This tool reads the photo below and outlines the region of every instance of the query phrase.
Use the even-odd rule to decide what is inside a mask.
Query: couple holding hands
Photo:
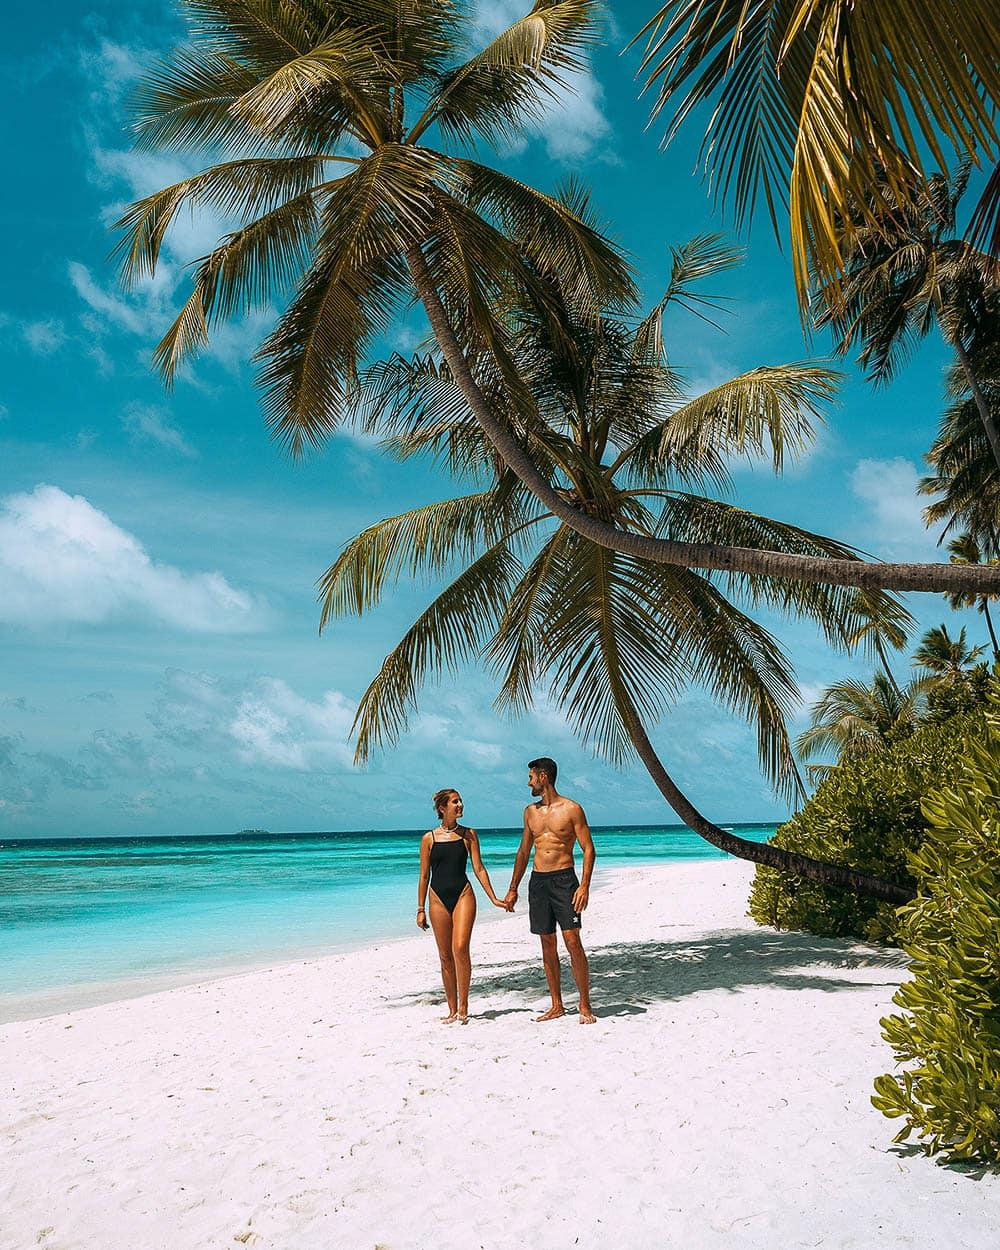
[[[556,929],[561,929],[579,994],[579,1022],[594,1023],[589,996],[589,964],[580,938],[581,914],[587,905],[595,858],[593,840],[581,805],[555,791],[557,764],[545,756],[529,763],[528,785],[536,801],[525,807],[523,836],[516,857],[509,890],[504,898],[497,898],[482,860],[477,832],[460,824],[464,805],[457,789],[441,789],[432,798],[441,823],[421,838],[417,922],[420,929],[432,928],[438,947],[443,983],[449,1011],[443,1023],[467,1022],[471,972],[470,941],[476,914],[476,899],[465,871],[470,855],[474,872],[493,905],[513,913],[520,883],[532,852],[534,856],[529,886],[530,931],[540,936],[544,969],[551,998],[551,1008],[535,1019],[540,1022],[564,1017]],[[572,854],[578,842],[583,852],[582,882],[577,879]],[[430,890],[429,913],[425,905]]]

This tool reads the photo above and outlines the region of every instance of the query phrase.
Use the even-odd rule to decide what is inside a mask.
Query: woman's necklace
[[[442,821],[439,826],[442,832],[453,834],[457,834],[459,827],[458,823],[451,827],[445,826]]]

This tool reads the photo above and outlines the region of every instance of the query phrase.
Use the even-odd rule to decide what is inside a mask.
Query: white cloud
[[[5,590],[0,600],[0,621],[36,627],[53,622],[96,624],[117,619],[144,619],[192,633],[241,633],[260,628],[268,611],[250,595],[233,587],[220,572],[187,572],[152,559],[138,539],[119,527],[81,496],[71,496],[57,487],[41,484],[31,493],[13,494],[0,501],[0,575]]]
[[[133,439],[138,442],[151,442],[175,451],[188,458],[195,458],[198,453],[187,441],[180,430],[171,421],[168,415],[160,408],[138,404],[132,404],[123,415],[122,423]]]
[[[468,729],[470,714],[454,717],[428,712],[420,713],[413,721],[409,736],[419,746],[432,748],[464,760],[478,769],[489,770],[498,767],[505,759],[505,751],[500,744],[472,736]]]
[[[267,675],[246,684],[233,684],[211,674],[172,669],[166,672],[163,693],[150,717],[159,739],[181,748],[215,756],[227,754],[252,767],[324,772],[350,770],[354,756],[348,737],[354,715],[354,703],[337,690],[327,690],[316,701],[299,694],[286,681]]]
[[[301,770],[351,766],[353,753],[347,740],[354,717],[354,705],[338,691],[327,691],[317,703],[298,695],[284,680],[263,677],[254,689],[241,697],[227,729],[236,744],[238,757],[247,763]]]
[[[66,337],[64,326],[60,321],[49,320],[47,321],[26,322],[22,326],[21,331],[25,341],[31,350],[40,355],[49,355],[58,349],[63,343]]]
[[[922,515],[924,502],[917,492],[920,475],[916,467],[904,457],[889,459],[862,459],[855,467],[850,478],[851,491],[867,506],[868,515],[853,540],[860,547],[883,559],[911,559],[915,557],[931,560],[936,558],[936,534],[927,530]]]

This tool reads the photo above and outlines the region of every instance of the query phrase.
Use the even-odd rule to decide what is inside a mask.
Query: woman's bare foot
[[[562,1017],[566,1014],[563,1005],[553,1006],[546,1012],[534,1018],[535,1022],[543,1022],[556,1019]]]
[[[450,1024],[456,1022],[459,1018],[457,1011],[455,1011],[440,1019],[440,1022],[444,1024]]]
[[[579,1022],[582,1024],[596,1023],[596,1017],[590,1008],[581,1005],[579,1009]]]
[[[467,1025],[469,1021],[469,1017],[467,1013],[463,1013],[459,1012],[457,1016],[458,1022],[463,1025]]]

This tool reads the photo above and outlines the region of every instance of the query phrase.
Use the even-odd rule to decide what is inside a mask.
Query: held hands
[[[573,897],[573,911],[579,913],[586,909],[589,901],[589,888],[581,884],[576,890]]]
[[[516,903],[518,898],[518,891],[511,887],[499,905],[503,906],[509,912],[514,912]]]
[[[502,899],[495,897],[492,900],[494,905],[508,912],[513,912],[514,906],[508,895]]]

